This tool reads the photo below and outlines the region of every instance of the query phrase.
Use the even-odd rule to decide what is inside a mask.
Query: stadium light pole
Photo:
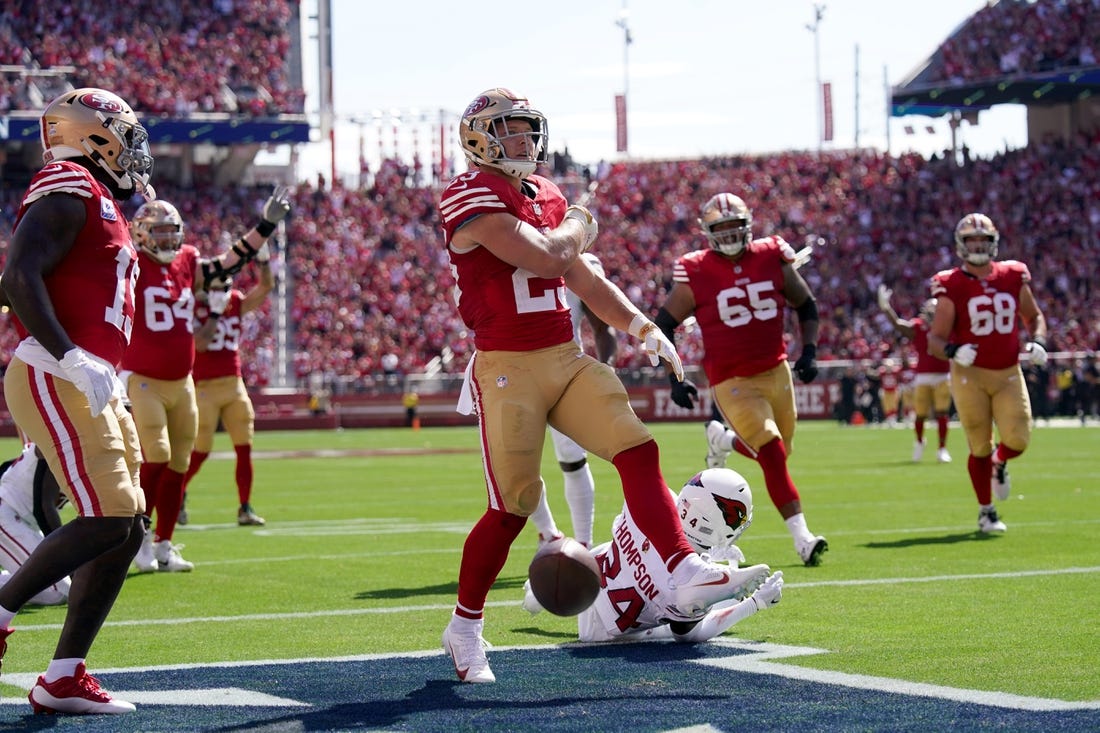
[[[629,48],[633,41],[628,24],[629,12],[627,6],[627,0],[623,0],[622,8],[615,25],[622,28],[624,41],[623,52],[623,73],[622,112],[623,138],[624,143],[622,152],[626,155],[629,142],[629,137],[627,127],[627,112],[629,77]]]
[[[822,150],[824,131],[823,93],[821,80],[820,61],[819,28],[826,6],[822,4],[814,4],[814,23],[805,25],[807,29],[813,33],[814,43],[815,93],[818,122],[818,142],[817,146],[819,154]]]

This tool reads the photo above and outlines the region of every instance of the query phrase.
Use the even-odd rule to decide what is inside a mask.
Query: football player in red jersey
[[[955,228],[956,254],[964,261],[961,266],[937,273],[931,280],[931,294],[937,302],[928,340],[930,354],[951,361],[951,387],[959,417],[969,445],[968,471],[980,508],[978,523],[980,533],[1006,532],[992,499],[1004,500],[1011,494],[1006,462],[1024,452],[1030,441],[1032,425],[1031,408],[1019,360],[1018,320],[1023,322],[1032,338],[1025,348],[1032,364],[1045,365],[1047,325],[1030,286],[1031,276],[1027,265],[1015,260],[996,261],[1000,234],[990,217],[980,213],[964,215]],[[993,432],[995,424],[1000,442],[994,447]]]
[[[246,294],[232,287],[231,280],[213,284],[207,294],[200,293],[196,311],[198,327],[195,333],[196,353],[193,371],[198,409],[198,431],[184,482],[184,492],[212,450],[215,431],[220,419],[231,440],[236,454],[235,480],[237,485],[239,504],[237,519],[239,525],[265,525],[265,520],[254,512],[250,502],[253,482],[253,469],[251,453],[255,414],[241,371],[240,343],[242,316],[260,309],[276,283],[270,263],[270,252],[266,243],[255,257],[261,271],[259,281]]]
[[[800,323],[802,350],[793,370],[805,384],[817,376],[815,358],[819,319],[815,300],[808,286],[794,266],[795,252],[780,236],[752,239],[752,212],[742,199],[730,193],[719,193],[703,204],[699,223],[710,247],[682,255],[673,270],[673,285],[655,321],[671,342],[677,326],[694,313],[706,349],[702,363],[716,404],[732,430],[725,429],[717,420],[708,425],[708,441],[726,453],[742,444],[761,466],[769,496],[785,521],[800,557],[806,565],[818,565],[828,545],[824,537],[810,533],[803,513],[800,496],[787,468],[797,418],[792,377],[784,342],[784,314],[788,303],[795,309]],[[693,407],[694,386],[673,381],[673,400],[682,406]]]
[[[72,579],[66,619],[51,663],[28,695],[35,712],[120,713],[134,711],[133,704],[112,698],[85,669],[85,658],[120,591],[128,569],[146,531],[142,519],[145,504],[138,480],[140,452],[134,421],[123,405],[122,390],[115,372],[131,335],[138,256],[118,202],[138,193],[153,195],[148,183],[153,163],[146,132],[126,101],[103,89],[83,88],[64,93],[48,104],[40,120],[44,167],[33,177],[19,209],[2,279],[3,296],[15,312],[15,324],[21,339],[4,377],[5,398],[13,418],[28,440],[35,442],[77,515],[42,541],[0,590],[0,658],[6,650],[12,618],[30,599],[66,575]]]
[[[924,434],[925,422],[934,412],[937,422],[939,447],[937,453],[937,460],[942,463],[951,462],[951,456],[946,446],[951,400],[949,381],[950,363],[931,354],[928,347],[928,336],[936,306],[936,299],[929,299],[924,302],[917,317],[907,320],[900,318],[889,302],[893,291],[883,284],[878,289],[878,303],[896,331],[911,341],[917,356],[915,381],[913,388],[914,428],[916,437],[912,457],[913,462],[921,461],[926,441]]]
[[[439,207],[454,280],[454,298],[465,325],[474,332],[476,351],[469,363],[459,410],[478,414],[489,507],[465,541],[459,573],[457,606],[441,640],[463,682],[495,682],[485,654],[482,633],[485,602],[515,540],[542,496],[541,457],[548,423],[617,468],[631,513],[671,572],[677,588],[666,610],[671,618],[694,620],[712,600],[759,570],[743,571],[707,562],[695,552],[683,534],[668,487],[661,474],[657,444],[631,408],[625,388],[611,367],[584,353],[574,339],[565,288],[577,294],[601,320],[640,339],[654,367],[664,358],[682,379],[682,364],[670,341],[623,294],[580,256],[595,240],[599,227],[587,208],[569,205],[555,183],[534,173],[548,151],[547,120],[524,97],[499,87],[480,94],[463,113],[458,134],[472,169],[454,178],[442,193]]]
[[[198,248],[184,243],[184,223],[175,207],[164,201],[149,201],[136,212],[130,228],[138,248],[141,269],[136,288],[137,302],[132,341],[121,363],[144,458],[141,468],[141,484],[146,496],[147,516],[157,513],[154,536],[143,545],[134,561],[139,571],[191,571],[193,567],[172,541],[182,503],[184,478],[197,434],[198,414],[192,370],[196,353],[193,329],[195,293],[228,274],[236,272],[261,249],[272,232],[289,211],[288,188],[278,185],[263,207],[261,221],[242,238],[238,244],[211,260],[200,260]]]

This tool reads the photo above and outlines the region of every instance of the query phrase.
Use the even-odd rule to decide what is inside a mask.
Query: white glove
[[[977,346],[973,344],[964,344],[957,347],[954,353],[950,358],[962,366],[969,366],[973,364],[975,360],[977,352]]]
[[[264,263],[269,262],[271,258],[271,252],[267,241],[265,241],[263,245],[258,249],[254,258],[257,262]]]
[[[207,295],[208,307],[211,313],[219,315],[223,314],[229,304],[230,298],[230,290],[210,290]]]
[[[95,417],[101,414],[112,398],[119,391],[118,382],[114,370],[105,364],[90,358],[82,349],[75,347],[65,353],[59,364],[65,375],[80,391],[88,399],[91,415]]]
[[[264,204],[262,215],[263,220],[273,225],[277,224],[284,219],[291,209],[289,198],[289,187],[282,185],[277,185],[271,195]]]
[[[878,304],[881,310],[885,310],[890,307],[890,301],[893,291],[884,284],[880,284],[878,288]]]
[[[758,611],[775,606],[780,602],[782,593],[783,581],[783,575],[782,571],[776,571],[752,594],[751,598],[755,605]]]
[[[1031,364],[1038,367],[1045,366],[1048,360],[1047,352],[1044,346],[1037,342],[1033,341],[1026,344],[1026,351],[1029,356]]]
[[[671,365],[678,381],[684,381],[684,369],[681,360],[672,343],[655,324],[639,314],[635,316],[629,327],[628,332],[644,342],[644,349],[650,360],[652,366],[658,366],[662,358]]]
[[[737,546],[732,544],[725,547],[719,548],[712,548],[710,555],[713,560],[725,561],[735,567],[747,561],[743,551]]]
[[[584,226],[585,239],[582,252],[588,250],[597,238],[598,234],[598,223],[588,209],[582,206],[576,205],[570,205],[567,210],[564,219],[574,219],[580,222]]]

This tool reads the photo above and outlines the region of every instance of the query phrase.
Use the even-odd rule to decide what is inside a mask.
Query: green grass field
[[[921,464],[911,464],[912,431],[858,428],[806,422],[799,426],[791,468],[812,530],[827,536],[831,547],[821,568],[803,568],[778,514],[768,500],[759,468],[735,455],[729,465],[747,476],[755,496],[755,522],[740,543],[750,562],[766,562],[786,575],[784,599],[775,610],[755,616],[730,630],[737,637],[825,649],[827,653],[790,660],[788,664],[958,687],[1079,701],[1100,701],[1100,637],[1093,628],[1100,591],[1098,429],[1037,427],[1030,451],[1012,463],[1013,497],[999,508],[1010,530],[1002,537],[977,536],[977,507],[966,473],[963,432],[953,427],[948,445],[956,461],[937,465],[931,449]],[[266,528],[236,527],[232,461],[213,456],[191,487],[188,503],[192,522],[174,538],[197,568],[191,574],[132,575],[91,654],[89,668],[336,656],[435,649],[455,601],[457,569],[465,534],[486,506],[476,431],[470,427],[417,430],[260,433],[257,438],[255,509],[269,520]],[[534,619],[519,607],[526,566],[536,546],[531,527],[521,537],[489,600],[485,636],[495,645],[555,644],[575,639],[575,622],[542,614]],[[17,617],[3,672],[40,672],[52,655],[64,609],[28,608]],[[666,478],[675,489],[702,467],[705,448],[701,423],[653,425]],[[605,539],[623,498],[612,466],[596,459],[598,542]],[[559,526],[569,526],[556,465],[547,442],[545,474]],[[267,451],[328,451],[317,457],[270,457]],[[0,441],[5,456],[17,455],[16,441]],[[216,451],[229,451],[228,438],[219,433]],[[0,696],[20,694],[0,682]],[[440,677],[447,677],[448,662],[440,658]]]

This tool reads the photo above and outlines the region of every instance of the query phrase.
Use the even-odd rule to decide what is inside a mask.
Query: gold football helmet
[[[60,160],[82,157],[90,159],[109,175],[119,191],[152,194],[148,184],[154,162],[148,144],[148,134],[128,104],[112,92],[95,88],[82,88],[63,93],[48,104],[39,121],[44,163],[48,164]]]
[[[136,245],[162,264],[169,264],[175,259],[183,242],[183,221],[176,208],[171,204],[162,200],[155,200],[146,203],[139,208],[132,219],[130,225],[131,235]]]
[[[729,256],[738,256],[752,240],[752,212],[741,198],[729,193],[721,193],[714,196],[705,203],[701,211],[701,216],[698,221],[712,248],[722,254]]]
[[[968,263],[976,265],[984,265],[996,258],[998,250],[999,232],[990,218],[982,213],[973,213],[965,216],[958,223],[955,229],[956,254]],[[968,243],[964,240],[970,237],[983,237],[982,241]]]
[[[534,173],[538,164],[548,160],[548,124],[545,115],[531,108],[527,98],[507,89],[495,88],[482,93],[468,106],[462,116],[459,129],[460,141],[467,159],[473,163],[498,169],[508,176],[523,179]],[[504,142],[516,138],[523,138],[526,142],[525,158],[509,158]],[[530,124],[530,131],[510,131],[507,122],[514,119],[524,120]]]

